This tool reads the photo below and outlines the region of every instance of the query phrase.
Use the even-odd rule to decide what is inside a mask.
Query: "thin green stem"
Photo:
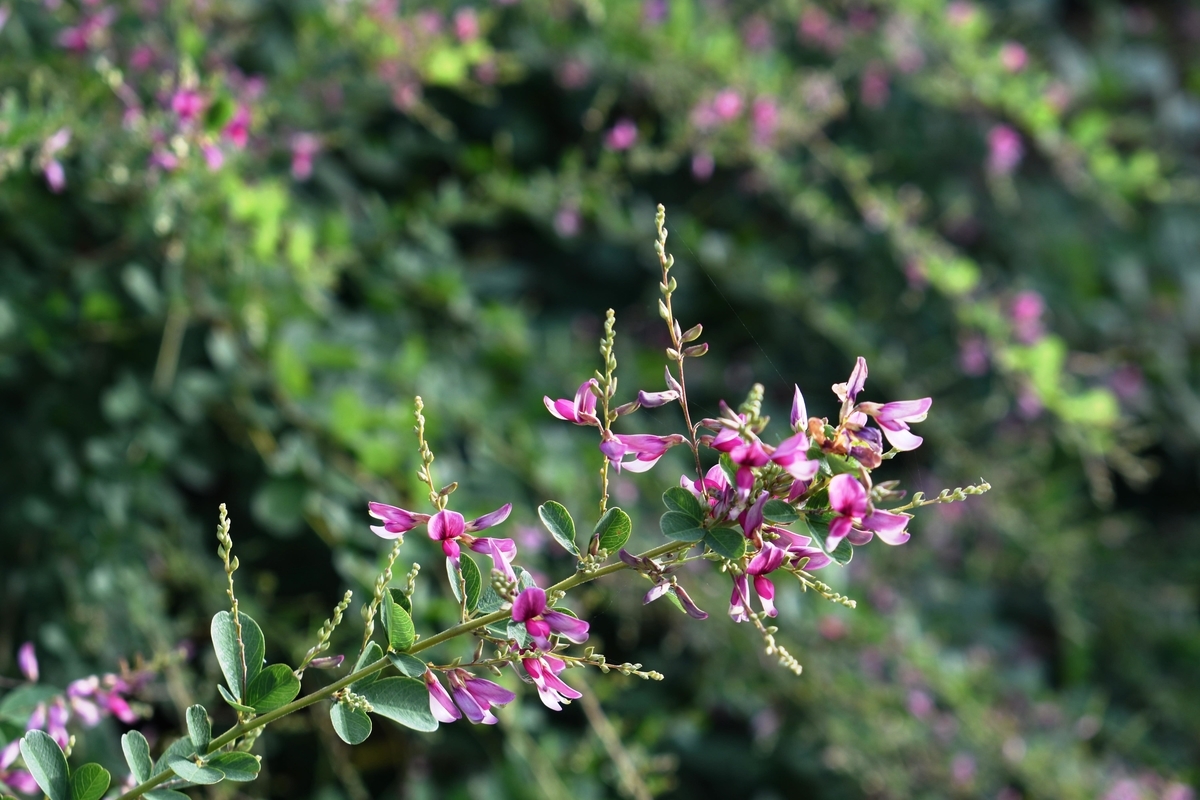
[[[329,697],[354,683],[387,667],[391,661],[385,657],[369,664],[305,697],[299,698],[275,710],[241,723],[211,741],[205,754],[212,754],[250,732]],[[512,610],[499,610],[456,625],[417,643],[405,652],[415,654],[472,631],[510,617]],[[566,591],[601,577],[629,568],[624,562],[619,561],[593,572],[578,572],[548,588],[546,592]],[[116,800],[132,800],[176,777],[172,771],[167,770],[120,795]],[[646,551],[640,558],[652,558],[682,548],[691,548],[692,544],[684,542],[670,542]]]

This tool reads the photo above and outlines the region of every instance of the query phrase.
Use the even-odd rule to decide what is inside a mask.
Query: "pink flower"
[[[740,94],[735,90],[727,88],[717,93],[712,102],[713,112],[720,121],[727,122],[733,120],[740,114],[743,106],[743,101]]]
[[[39,667],[33,643],[31,642],[26,642],[18,649],[17,661],[19,668],[28,681],[35,684],[39,678]]]
[[[462,714],[444,687],[431,670],[427,670],[424,675],[424,680],[430,695],[429,702],[431,713],[441,723],[449,724],[461,718]]]
[[[988,135],[988,146],[989,150],[987,166],[989,172],[994,175],[1006,175],[1014,171],[1023,159],[1024,149],[1020,135],[1012,128],[1006,125],[996,125],[991,128]]]
[[[61,128],[49,137],[42,145],[40,158],[43,164],[43,174],[52,193],[59,193],[65,188],[66,180],[64,166],[54,157],[69,144],[71,137],[71,131],[67,128]]]
[[[565,239],[573,238],[579,234],[581,226],[581,217],[578,209],[570,206],[563,206],[556,212],[553,223],[556,233],[561,237]]]
[[[292,137],[291,142],[292,157],[291,172],[294,178],[299,181],[307,180],[311,176],[314,156],[320,151],[320,141],[315,135],[308,133],[298,133]]]
[[[1043,297],[1037,291],[1027,290],[1016,295],[1010,308],[1010,319],[1012,323],[1015,337],[1023,344],[1033,344],[1042,338],[1045,334],[1042,319],[1045,309],[1045,303]]]
[[[848,474],[840,474],[831,479],[828,490],[830,505],[836,515],[830,524],[829,535],[826,540],[826,549],[832,553],[843,539],[849,537],[852,544],[864,544],[872,538],[872,534],[877,534],[881,540],[890,545],[904,544],[911,536],[905,530],[909,516],[883,511],[875,511],[871,508],[866,491],[857,478]]]
[[[548,637],[552,634],[560,635],[577,644],[587,641],[589,626],[587,622],[548,607],[546,594],[543,589],[533,586],[525,589],[519,594],[513,604],[512,619],[517,622],[524,623],[527,633],[540,650],[549,651],[552,647]]]
[[[655,26],[660,24],[666,19],[669,9],[668,10],[667,0],[644,0],[642,10],[642,17],[644,22],[648,25]]]
[[[887,71],[885,66],[879,62],[870,62],[864,69],[860,82],[860,96],[863,102],[867,107],[876,109],[881,108],[887,104],[890,94]]]
[[[224,160],[224,155],[218,146],[212,143],[208,143],[201,146],[201,150],[207,166],[210,171],[217,171],[223,166]]]
[[[144,71],[150,68],[153,64],[156,57],[154,49],[147,45],[143,44],[135,47],[131,53],[129,59],[130,68],[136,71]]]
[[[693,177],[700,182],[707,182],[711,177],[714,171],[715,163],[713,156],[708,153],[700,152],[693,155],[691,166]]]
[[[491,681],[475,677],[463,669],[454,669],[449,672],[449,680],[454,701],[471,722],[477,724],[495,724],[499,721],[491,711],[492,706],[501,707],[511,702],[516,698],[514,693]]]
[[[190,123],[198,119],[206,106],[206,102],[202,95],[194,90],[184,89],[176,92],[173,96],[171,102],[171,109],[183,123]]]
[[[623,469],[635,473],[645,472],[654,466],[670,447],[684,443],[685,439],[681,434],[661,436],[646,434],[608,434],[608,438],[600,444],[600,448],[614,468],[619,472]],[[632,460],[624,460],[629,455],[635,456]]]
[[[761,145],[768,145],[774,137],[778,123],[778,106],[775,100],[769,97],[760,97],[754,101],[751,114],[755,142]]]
[[[933,400],[927,397],[916,400],[891,402],[885,404],[865,403],[859,404],[858,409],[863,413],[874,418],[891,445],[899,451],[910,451],[917,448],[923,442],[923,438],[910,433],[909,424],[925,421]]]
[[[31,795],[39,793],[39,789],[36,782],[28,771],[22,770],[9,770],[19,754],[20,739],[15,739],[0,751],[0,786],[5,786],[19,793]]]
[[[1000,61],[1004,69],[1011,73],[1017,73],[1023,70],[1027,64],[1028,56],[1026,49],[1020,44],[1016,42],[1010,41],[1004,43],[1001,47],[999,55]]]
[[[225,127],[223,133],[238,149],[244,148],[248,141],[250,122],[250,109],[244,104],[239,106],[237,110]]]
[[[475,40],[480,35],[480,27],[478,17],[474,9],[470,8],[461,8],[455,14],[453,20],[455,34],[460,41],[467,42]]]
[[[626,117],[616,123],[607,133],[605,139],[605,146],[609,149],[615,151],[626,151],[634,145],[638,137],[638,131],[634,122]]]
[[[980,336],[972,336],[960,342],[959,351],[959,367],[966,376],[980,376],[987,372],[990,358],[987,340]]]
[[[384,525],[371,527],[372,532],[384,539],[395,539],[420,524],[426,524],[430,538],[441,543],[444,554],[457,566],[460,558],[460,543],[466,545],[473,551],[488,555],[493,559],[494,568],[502,572],[512,580],[516,577],[511,564],[517,553],[516,546],[512,539],[503,539],[475,537],[469,534],[500,524],[505,521],[511,512],[512,504],[506,504],[492,512],[467,522],[461,513],[450,510],[441,510],[431,516],[376,502],[370,502],[368,506],[370,515],[382,521]]]
[[[769,50],[773,43],[771,24],[767,18],[759,14],[754,14],[742,25],[742,39],[748,49],[755,51],[762,51]]]
[[[566,665],[562,660],[549,655],[543,655],[535,658],[531,657],[522,658],[522,666],[537,689],[541,700],[551,710],[559,711],[563,703],[568,703],[570,699],[578,699],[582,695],[558,678],[558,674],[564,670]]]
[[[544,403],[548,411],[556,418],[579,425],[600,426],[599,421],[595,414],[597,401],[598,383],[594,377],[580,385],[573,400],[561,399],[551,400],[548,396],[544,396]]]

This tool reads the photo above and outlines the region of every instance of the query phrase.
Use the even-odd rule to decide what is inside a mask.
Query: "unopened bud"
[[[457,482],[453,482],[442,488],[439,492],[438,491],[439,496],[447,496],[452,493],[456,490],[458,486]]]
[[[693,341],[698,338],[702,333],[702,324],[697,324],[682,334],[682,341],[687,342]]]
[[[708,351],[709,348],[707,343],[701,343],[701,344],[688,347],[684,351],[684,355],[687,357],[699,357],[705,355]]]
[[[660,298],[659,303],[659,311],[660,317],[664,320],[670,319],[670,312],[665,303]]]
[[[637,401],[633,401],[617,407],[614,412],[619,416],[630,414],[637,410],[641,407]]]
[[[679,360],[680,356],[679,352],[673,348],[669,347],[666,350],[666,354],[669,359],[674,360]]]

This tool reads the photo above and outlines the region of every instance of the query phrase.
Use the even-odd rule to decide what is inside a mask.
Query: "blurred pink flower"
[[[143,71],[151,67],[155,60],[156,54],[153,48],[145,44],[134,47],[129,57],[129,64],[131,68],[136,71]]]
[[[726,122],[735,118],[741,113],[743,102],[739,92],[727,88],[717,93],[712,102],[712,109],[718,119]]]
[[[581,220],[579,210],[571,206],[563,206],[556,213],[554,217],[554,227],[557,234],[563,238],[573,238],[578,235],[581,225]]]
[[[953,0],[946,8],[946,17],[948,22],[953,26],[960,27],[970,22],[976,14],[976,8],[974,4],[965,0]]]
[[[951,776],[953,783],[957,786],[964,786],[970,784],[973,780],[977,769],[975,759],[969,755],[964,753],[960,753],[955,755],[951,763]]]
[[[171,109],[183,123],[189,123],[195,121],[205,109],[206,101],[200,93],[191,89],[181,89],[174,94],[171,101]]]
[[[224,155],[217,145],[211,143],[207,143],[201,146],[201,150],[205,160],[206,165],[210,171],[217,171],[223,166],[224,160]]]
[[[250,109],[245,105],[240,105],[233,116],[224,128],[223,134],[239,149],[244,148],[248,141],[250,122]]]
[[[989,350],[986,340],[980,336],[972,336],[961,341],[959,347],[959,367],[964,374],[970,376],[979,376],[984,374],[988,371],[989,363]]]
[[[882,63],[876,61],[868,64],[862,74],[860,84],[860,95],[864,104],[870,108],[882,108],[888,101],[890,95],[887,70]]]
[[[299,181],[307,180],[311,176],[314,158],[321,148],[320,141],[316,136],[310,133],[298,133],[291,138],[291,149],[292,153],[291,172],[294,178]]]
[[[480,33],[480,27],[478,17],[474,9],[470,8],[463,8],[456,11],[453,19],[455,34],[460,41],[468,42],[476,40]]]
[[[752,107],[751,116],[753,125],[754,139],[757,144],[766,145],[770,143],[774,137],[778,124],[779,110],[776,101],[770,97],[760,97],[755,100]]]
[[[755,14],[745,21],[742,27],[742,39],[748,49],[755,51],[764,51],[770,49],[773,44],[773,38],[771,25],[768,19],[760,14]]]
[[[1008,41],[1002,45],[999,55],[1000,61],[1005,70],[1011,73],[1017,73],[1021,71],[1027,66],[1028,56],[1026,49],[1019,43],[1012,41]]]
[[[605,146],[609,149],[615,151],[622,151],[631,148],[635,143],[638,137],[638,130],[634,122],[627,118],[621,118],[607,133],[605,139]]]
[[[700,182],[705,182],[710,179],[714,171],[715,163],[713,156],[705,152],[701,152],[693,155],[691,166],[693,177]]]
[[[918,689],[914,689],[909,692],[907,699],[907,708],[908,712],[918,719],[924,719],[928,717],[934,709],[933,699],[924,691]]]
[[[577,89],[586,85],[590,78],[590,70],[586,63],[578,59],[568,59],[560,64],[556,71],[556,78],[561,87],[568,89]]]
[[[1045,303],[1041,294],[1035,291],[1027,290],[1017,294],[1010,307],[1010,320],[1013,326],[1015,338],[1023,344],[1032,344],[1039,340],[1045,333],[1042,319],[1045,309]]]
[[[644,0],[642,7],[642,18],[644,22],[649,25],[658,25],[665,21],[669,11],[666,0]]]
[[[987,166],[989,172],[994,175],[1008,175],[1023,161],[1024,149],[1020,135],[1012,128],[1006,125],[1001,124],[992,127],[988,135],[988,146],[989,150]]]

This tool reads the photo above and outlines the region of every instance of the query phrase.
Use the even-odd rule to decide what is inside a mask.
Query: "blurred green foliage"
[[[656,315],[653,205],[665,202],[681,286],[674,305],[685,324],[702,322],[713,349],[688,379],[701,412],[761,381],[779,418],[798,382],[814,415],[835,414],[830,387],[861,354],[871,362],[873,397],[935,397],[922,449],[889,469],[926,492],[987,478],[991,494],[920,515],[905,548],[874,547],[829,581],[861,602],[853,612],[781,589],[780,637],[807,667],[801,679],[776,669],[753,633],[723,617],[727,583],[697,576],[694,597],[713,617],[699,624],[664,606],[641,607],[632,576],[589,588],[581,598],[603,653],[666,673],[661,685],[613,676],[586,681],[604,708],[549,714],[525,697],[505,711],[498,730],[450,726],[429,737],[383,727],[353,752],[339,743],[322,712],[281,722],[263,739],[264,779],[246,786],[250,797],[603,797],[619,793],[621,753],[663,797],[1184,798],[1200,778],[1200,526],[1197,521],[1200,132],[1200,19],[1183,5],[898,3],[540,0],[498,5],[230,0],[58,4],[19,0],[0,6],[0,486],[0,674],[13,675],[16,645],[34,639],[52,685],[194,641],[195,659],[169,668],[144,698],[156,711],[142,729],[160,747],[194,701],[217,707],[206,629],[224,588],[211,537],[219,501],[229,503],[243,572],[243,606],[264,624],[274,659],[297,659],[345,588],[368,592],[383,554],[364,514],[367,498],[408,505],[421,498],[410,398],[424,396],[440,480],[458,480],[470,514],[514,502],[509,529],[547,575],[571,568],[535,528],[537,505],[553,498],[587,521],[598,497],[595,443],[546,415],[541,396],[566,397],[594,368],[604,309],[616,308],[622,390],[659,389],[665,334]],[[649,540],[660,492],[688,467],[674,451],[651,474],[616,478],[613,493],[634,519],[632,545]],[[419,581],[419,630],[454,622],[458,611],[430,573]],[[116,737],[83,733],[77,748],[122,775]],[[172,105],[181,90],[201,95],[205,110],[189,123]],[[1046,306],[1025,331],[1016,307],[1033,292]],[[662,434],[678,427],[667,409],[641,419]],[[331,652],[353,652],[357,636],[347,624]],[[629,147],[613,138],[623,119],[637,127]],[[0,743],[20,734],[20,723],[3,719]],[[249,141],[241,148],[234,127],[244,109]],[[421,558],[436,549],[411,536]]]

